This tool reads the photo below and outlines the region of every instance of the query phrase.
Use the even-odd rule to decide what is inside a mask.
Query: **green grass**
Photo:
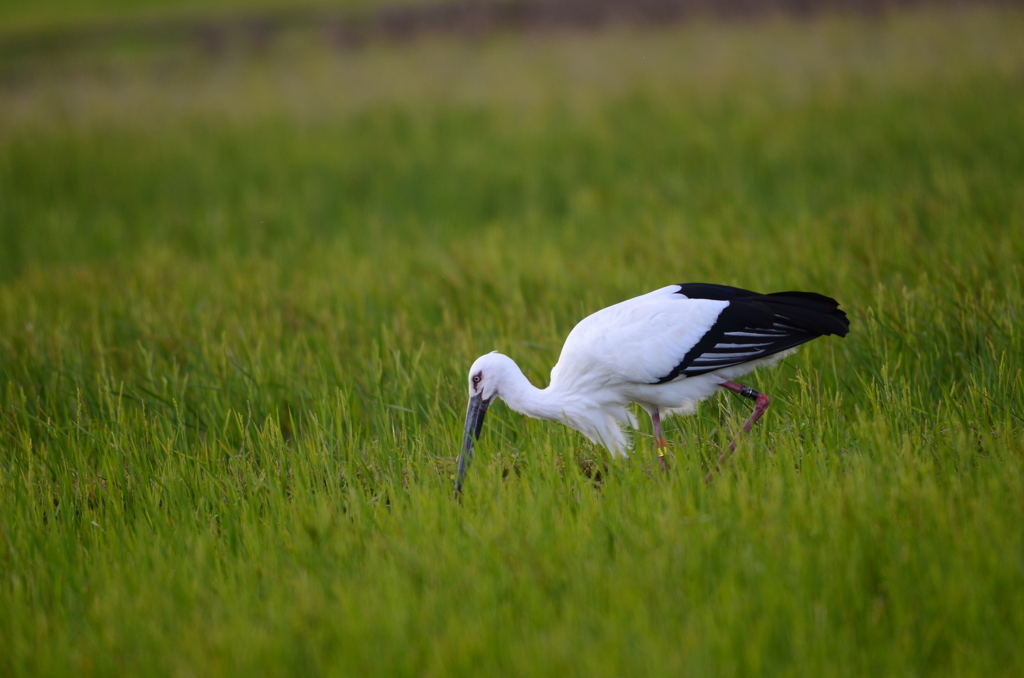
[[[1024,14],[1006,9],[918,11],[865,21],[847,18],[453,42],[429,41],[336,54],[296,41],[265,55],[201,56],[184,47],[31,65],[0,84],[0,671],[12,675],[1006,675],[1024,671],[1024,336]],[[613,462],[573,431],[492,407],[461,505],[450,496],[470,363],[493,348],[510,354],[541,385],[573,323],[594,309],[671,282],[702,280],[771,290],[810,289],[836,296],[854,321],[848,339],[822,339],[750,383],[774,397],[769,413],[710,487],[701,478],[750,407],[726,394],[666,428],[674,451],[671,474],[657,473],[648,423],[629,462]]]
[[[215,17],[219,18],[297,10],[356,12],[383,7],[402,5],[426,5],[438,0],[30,0],[0,0],[0,39],[6,34],[25,35],[37,31],[46,31],[118,24],[142,23],[187,18]]]

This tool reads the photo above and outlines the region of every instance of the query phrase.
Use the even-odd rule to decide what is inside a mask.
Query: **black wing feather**
[[[746,289],[723,285],[703,283],[685,283],[677,285],[681,288],[676,293],[680,294],[692,299],[698,299],[728,301],[736,297],[745,297],[762,296],[757,293]]]
[[[847,336],[850,321],[834,299],[815,293],[793,291],[765,294],[728,286],[699,283],[681,284],[678,293],[690,298],[729,301],[729,305],[723,310],[710,330],[689,350],[680,363],[655,383],[665,383],[683,376],[695,376],[760,359],[792,348],[824,335]]]

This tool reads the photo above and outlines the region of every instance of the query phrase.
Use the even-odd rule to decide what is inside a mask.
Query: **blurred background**
[[[0,280],[9,280],[27,266],[105,260],[148,246],[204,257],[223,250],[250,252],[342,239],[355,248],[365,244],[365,232],[450,234],[499,222],[523,228],[552,217],[559,227],[629,222],[660,210],[662,219],[702,220],[743,206],[713,189],[717,155],[743,144],[758,144],[763,182],[783,182],[784,167],[770,167],[771,148],[800,125],[810,145],[834,144],[817,125],[813,107],[838,109],[879,87],[901,96],[976,79],[1020,78],[1020,19],[1014,3],[962,3],[867,0],[649,0],[638,2],[557,0],[438,2],[428,0],[331,3],[270,0],[255,3],[158,0],[0,2],[0,191]],[[817,208],[766,184],[751,227],[771,212],[781,221]],[[861,151],[885,134],[855,115],[849,131]],[[848,165],[851,172],[872,171],[866,158]],[[910,105],[940,105],[910,94]]]

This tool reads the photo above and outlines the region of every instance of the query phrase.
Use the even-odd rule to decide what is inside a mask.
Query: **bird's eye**
[[[473,383],[476,384],[480,382],[482,377],[478,374],[472,378]]]

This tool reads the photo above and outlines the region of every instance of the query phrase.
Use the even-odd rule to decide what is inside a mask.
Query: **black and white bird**
[[[650,414],[663,470],[665,444],[660,423],[666,416],[694,413],[697,403],[724,388],[754,401],[754,411],[743,426],[748,432],[768,407],[769,397],[734,381],[756,368],[772,364],[795,351],[798,346],[823,335],[847,335],[850,321],[834,299],[811,292],[783,292],[764,294],[717,284],[687,283],[665,287],[597,311],[579,322],[567,337],[546,389],[535,388],[512,359],[495,351],[476,359],[469,372],[469,402],[456,481],[457,494],[461,489],[488,406],[498,397],[512,409],[530,417],[563,422],[616,455],[626,456],[630,443],[621,426],[638,426],[628,404],[636,403]]]

